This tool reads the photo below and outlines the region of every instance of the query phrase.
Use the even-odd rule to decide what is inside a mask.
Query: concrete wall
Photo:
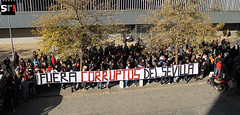
[[[12,29],[12,33],[13,37],[33,37],[32,33],[29,31],[34,28],[32,24],[32,22],[37,20],[38,19],[36,16],[44,15],[45,12],[26,12],[24,13],[18,13],[14,16],[10,16],[10,17],[3,15],[0,15],[0,38],[8,38],[9,36],[9,32],[8,28],[9,26],[8,19],[10,18],[10,21]],[[212,23],[226,23],[226,25],[225,27],[231,30],[240,30],[240,12],[203,12],[206,13],[211,19]],[[117,15],[113,18],[121,23],[122,24],[135,26],[133,25],[145,25],[145,23],[143,23],[140,21],[141,16],[146,14],[149,12],[145,11],[124,11]],[[137,33],[144,33],[144,28],[139,28],[142,26],[138,26],[138,31]],[[107,23],[106,21],[103,23]]]
[[[12,36],[13,38],[26,37],[34,37],[34,36],[31,32],[31,30],[34,28],[16,28],[12,29]],[[0,29],[0,38],[9,38],[9,29]]]

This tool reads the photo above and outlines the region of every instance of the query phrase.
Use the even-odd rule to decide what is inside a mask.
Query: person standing
[[[53,54],[53,53],[51,53],[50,58],[50,65],[55,65],[55,58]]]
[[[19,62],[19,54],[18,56],[17,52],[15,52],[14,57],[14,67],[16,68],[18,66]]]
[[[27,99],[29,95],[29,91],[28,87],[29,85],[25,77],[22,77],[21,84],[21,89],[23,97],[24,102],[26,102],[26,98]]]
[[[76,63],[72,62],[73,64],[72,63],[72,68],[71,72],[74,71],[75,71],[79,70],[76,65],[77,65],[77,61]],[[80,85],[77,83],[73,83],[72,92],[77,91],[78,87],[77,89],[77,85]]]
[[[36,64],[38,64],[38,62],[36,58],[34,58],[33,62],[32,62],[34,67],[36,67]],[[39,64],[41,65],[41,63]],[[43,66],[41,66],[41,67],[42,67]]]
[[[175,82],[173,83],[177,83],[179,78],[179,76],[174,76],[173,81]],[[179,63],[180,68],[181,67],[181,63]]]
[[[125,88],[128,88],[128,80],[125,80]],[[126,69],[130,69],[130,63],[128,63],[126,67]]]
[[[12,74],[13,73],[10,65],[11,62],[9,58],[7,57],[5,57],[4,63],[6,67],[6,72],[7,70],[8,74]]]
[[[23,58],[21,58],[19,64],[19,66],[22,65],[22,67],[26,68],[26,64]]]
[[[227,95],[227,97],[231,96],[232,98],[234,96],[235,90],[237,87],[237,82],[234,77],[228,82],[229,89]]]
[[[200,80],[201,80],[205,77],[207,68],[207,64],[206,66],[205,61],[203,61],[203,62],[200,66]]]
[[[217,62],[216,66],[216,70],[214,76],[215,74],[215,77],[219,74],[221,73],[222,65],[223,65],[221,60]]]

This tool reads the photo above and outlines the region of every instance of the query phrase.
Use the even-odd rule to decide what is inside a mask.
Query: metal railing
[[[89,4],[87,8],[89,10],[102,10],[106,8],[108,9],[106,10],[154,10],[157,8],[162,7],[165,0],[88,0],[88,4]],[[58,4],[56,0],[1,0],[0,2],[3,1],[16,1],[16,8],[17,12],[24,12],[43,11],[48,11],[50,10],[48,8],[52,5]],[[195,0],[200,2],[200,5],[199,10],[206,11],[212,10],[231,11],[240,11],[240,0]],[[173,3],[182,2],[186,4],[182,6],[186,8],[186,5],[189,1],[190,0],[169,0]],[[70,0],[72,1],[81,2],[81,0]],[[61,9],[64,7],[61,7],[57,9]]]

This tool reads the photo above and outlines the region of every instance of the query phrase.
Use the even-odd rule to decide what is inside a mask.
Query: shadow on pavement
[[[10,111],[12,110],[8,110],[1,112],[0,111],[0,115],[35,115],[47,115],[47,114],[61,103],[63,98],[60,94],[60,90],[61,90],[59,85],[57,86],[55,85],[50,87],[43,92],[42,92],[36,96],[32,98],[30,98],[25,102],[21,99],[19,99],[19,103],[16,105],[15,112]]]
[[[235,93],[234,97],[227,97],[228,89],[225,89],[227,90],[221,92],[218,98],[211,108],[210,109],[208,113],[208,115],[239,115],[240,113],[240,95],[239,88],[236,94]]]

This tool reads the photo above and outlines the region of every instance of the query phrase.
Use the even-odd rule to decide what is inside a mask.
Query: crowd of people
[[[56,86],[56,84],[50,85],[42,85],[40,86],[36,85],[35,77],[37,73],[44,73],[57,71],[58,72],[81,71],[97,71],[119,69],[140,68],[144,68],[168,66],[176,65],[174,51],[174,46],[168,46],[154,50],[144,51],[145,47],[138,42],[134,45],[128,46],[127,45],[123,46],[108,45],[104,47],[96,47],[96,46],[84,49],[84,54],[82,60],[82,67],[80,68],[80,59],[78,55],[74,55],[70,56],[65,60],[59,58],[52,53],[48,56],[44,54],[38,54],[38,52],[34,51],[31,59],[26,60],[22,58],[16,53],[15,53],[13,62],[11,62],[9,58],[5,56],[4,63],[5,66],[0,67],[0,72],[4,72],[8,79],[8,83],[10,84],[9,93],[10,97],[14,100],[13,109],[15,106],[15,104],[20,97],[25,101],[29,98],[33,97],[37,94],[41,93],[49,87]],[[187,84],[191,78],[195,78],[195,80],[200,80],[209,74],[210,71],[214,71],[214,77],[220,76],[228,81],[231,91],[229,91],[230,96],[233,95],[234,89],[238,86],[235,84],[239,84],[239,80],[238,76],[240,72],[240,62],[239,47],[230,47],[230,42],[223,40],[222,39],[221,46],[214,42],[208,43],[203,42],[200,45],[202,52],[196,53],[193,52],[194,48],[189,45],[183,48],[178,50],[178,64],[182,64],[199,63],[199,75],[189,76],[188,75],[182,76],[178,76],[166,78],[162,78],[151,80],[146,80],[146,84],[153,82],[158,82],[161,84],[165,84],[178,83],[181,79]],[[65,89],[66,85],[73,85],[73,91],[80,89],[86,90],[90,87],[97,87],[98,89],[109,88],[118,83],[119,81],[114,82],[98,83],[82,83],[64,84],[60,84],[61,88]],[[124,80],[125,88],[129,87],[129,83],[135,84],[133,85],[138,86],[138,81],[136,80],[132,81]],[[6,67],[3,71],[2,67]]]

